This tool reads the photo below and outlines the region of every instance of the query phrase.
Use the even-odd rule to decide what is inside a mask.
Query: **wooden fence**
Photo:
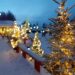
[[[46,61],[45,58],[42,57],[36,54],[30,50],[27,50],[27,49],[24,44],[18,44],[18,46],[13,49],[16,50],[17,53],[21,52],[23,57],[26,59],[28,55],[30,59],[30,57],[35,61],[33,62],[35,70],[39,72],[40,72],[40,68],[44,63]]]

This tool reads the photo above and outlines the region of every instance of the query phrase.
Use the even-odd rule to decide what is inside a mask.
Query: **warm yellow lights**
[[[66,41],[71,43],[72,42],[72,38],[68,38]]]
[[[50,46],[52,50],[52,52],[50,54],[45,56],[46,57],[48,61],[45,65],[46,69],[52,74],[50,75],[75,75],[75,61],[74,57],[75,59],[75,53],[74,55],[75,49],[75,32],[74,34],[75,30],[74,26],[70,24],[69,18],[70,14],[68,14],[68,12],[65,8],[65,4],[67,0],[60,0],[62,1],[56,0],[52,0],[61,6],[59,6],[59,11],[58,9],[57,14],[58,12],[56,20],[51,20],[56,22],[54,23],[53,21],[53,25],[56,23],[58,23],[58,27],[59,28],[58,30],[55,26],[57,26],[57,25],[54,26],[53,29],[54,31],[58,31],[58,35],[56,32],[52,32],[52,34],[54,34],[50,39],[50,43],[51,43],[50,45],[52,46]]]
[[[34,38],[32,48],[31,46],[32,51],[36,53],[37,54],[42,56],[44,53],[44,52],[41,48],[41,42],[38,37],[38,32],[36,32]]]
[[[69,57],[70,55],[71,57],[71,51],[69,49],[62,47],[60,48],[62,52],[65,52],[63,53]]]
[[[73,75],[73,73],[69,72],[69,75]]]
[[[61,38],[61,41],[65,42],[65,38]]]
[[[25,35],[26,34],[28,33],[26,32],[31,32],[31,29],[30,24],[27,20],[21,28],[21,36]]]
[[[68,43],[72,43],[73,41],[72,42],[73,38],[67,37],[69,38],[64,37],[62,39],[61,37],[61,42]]]
[[[24,51],[20,51],[21,55],[23,52]]]
[[[20,28],[16,25],[14,25],[14,29],[13,32],[12,37],[19,38],[20,36]]]
[[[13,40],[12,38],[11,43],[12,47],[15,48],[18,44],[18,42]]]
[[[68,25],[69,26],[71,26],[69,22]]]
[[[69,22],[64,28],[64,30],[61,35],[61,39],[60,37],[61,41],[61,42],[66,43],[67,43],[71,44],[74,40],[73,36],[74,38],[73,34],[74,36],[74,34],[72,30],[72,28]]]

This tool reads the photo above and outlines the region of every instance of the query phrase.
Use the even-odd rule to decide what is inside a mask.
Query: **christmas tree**
[[[12,37],[18,39],[20,36],[20,29],[15,20],[14,23],[14,29],[12,35]]]
[[[14,22],[14,29],[11,37],[12,39],[10,41],[12,47],[14,48],[19,44],[17,43],[21,42],[20,35],[20,29],[15,20]]]
[[[23,33],[21,34],[26,34],[27,32],[31,32],[30,23],[27,21],[25,21],[22,27],[22,31]]]
[[[32,50],[32,51],[41,56],[43,55],[43,50],[41,48],[41,42],[38,37],[38,32],[36,32],[33,40],[33,44],[31,48]]]
[[[31,32],[31,30],[30,25],[28,21],[27,22],[26,20],[21,28],[21,36],[24,40],[24,38],[28,38],[29,34],[27,33]]]
[[[47,55],[44,56],[46,57],[48,61],[45,65],[46,69],[51,73],[53,74],[51,75],[74,75],[75,73],[75,63],[74,65],[75,61],[74,57],[75,57],[74,53],[75,41],[74,43],[75,39],[75,34],[73,28],[73,27],[70,23],[69,17],[70,15],[68,13],[69,10],[75,6],[74,4],[72,7],[65,9],[65,5],[67,0],[61,0],[61,2],[57,1],[58,0],[53,0],[54,2],[60,5],[59,8],[59,10],[57,12],[57,18],[51,19],[50,20],[54,23],[52,24],[56,24],[52,26],[53,30],[51,28],[52,32],[52,37],[50,39],[50,43],[52,51],[51,54]]]

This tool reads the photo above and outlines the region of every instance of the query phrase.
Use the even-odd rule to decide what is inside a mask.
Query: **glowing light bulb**
[[[69,22],[68,25],[69,26],[70,26]]]
[[[36,28],[34,25],[34,30]]]
[[[42,32],[44,33],[46,31],[43,30]]]
[[[29,28],[32,29],[32,27]]]
[[[24,52],[20,51],[21,54]]]
[[[44,54],[44,50],[43,49],[42,54]]]
[[[38,27],[37,25],[36,29],[40,28]]]
[[[30,50],[30,48],[27,49]]]
[[[1,17],[1,12],[0,15]]]

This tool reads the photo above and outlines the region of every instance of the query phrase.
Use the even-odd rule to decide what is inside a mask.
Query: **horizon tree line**
[[[3,11],[1,12],[0,13],[0,20],[5,21],[6,20],[15,21],[16,19],[13,13],[9,11],[6,13]]]

